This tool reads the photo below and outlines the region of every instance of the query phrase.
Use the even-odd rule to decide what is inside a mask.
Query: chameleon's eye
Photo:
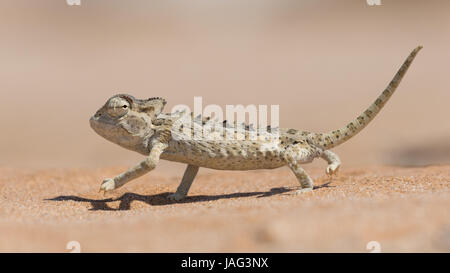
[[[120,98],[114,98],[107,102],[107,112],[110,116],[115,117],[119,117],[125,115],[128,111],[130,106],[127,101],[124,100]]]

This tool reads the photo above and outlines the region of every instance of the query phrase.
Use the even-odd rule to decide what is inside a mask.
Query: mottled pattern
[[[166,103],[164,99],[158,97],[145,100],[140,100],[125,94],[116,95],[109,99],[90,120],[91,126],[97,133],[110,141],[128,149],[147,155],[147,158],[136,166],[112,179],[104,179],[100,189],[106,191],[115,189],[155,168],[160,159],[189,164],[176,192],[168,197],[179,201],[185,197],[200,167],[224,170],[272,169],[287,165],[293,171],[301,187],[298,193],[307,192],[313,190],[313,181],[299,165],[310,162],[315,158],[320,157],[329,163],[325,173],[332,175],[336,173],[340,166],[339,156],[329,150],[351,138],[364,128],[378,113],[394,92],[421,47],[420,45],[411,53],[387,87],[369,108],[354,120],[344,127],[327,133],[311,133],[294,129],[272,128],[271,127],[254,129],[253,125],[239,124],[213,120],[208,117],[203,118],[186,112],[161,113]]]

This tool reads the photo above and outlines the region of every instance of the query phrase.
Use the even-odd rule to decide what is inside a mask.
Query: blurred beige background
[[[3,0],[0,5],[0,88],[3,100],[0,109],[0,166],[37,168],[52,167],[88,168],[106,166],[131,166],[143,157],[108,142],[95,134],[88,125],[88,118],[111,96],[122,91],[140,98],[162,96],[168,100],[167,110],[177,104],[193,105],[193,96],[203,96],[204,104],[280,104],[280,126],[315,131],[327,131],[341,126],[362,112],[382,91],[411,50],[421,43],[424,47],[394,96],[374,122],[352,140],[336,149],[345,165],[383,164],[420,165],[450,162],[450,100],[448,65],[450,61],[450,1],[382,0],[382,6],[369,7],[365,0],[339,1],[287,0],[218,1],[82,0],[82,6],[68,6],[65,0],[30,1],[20,0]],[[175,163],[163,163],[160,170],[171,170]]]

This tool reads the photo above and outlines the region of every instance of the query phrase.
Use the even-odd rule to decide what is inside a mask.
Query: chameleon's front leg
[[[168,197],[170,200],[179,201],[185,198],[199,169],[199,166],[192,165],[188,165],[184,174],[181,182],[177,189],[177,190],[174,194],[170,194]]]
[[[105,192],[113,190],[118,188],[122,186],[130,181],[143,175],[147,173],[155,168],[159,161],[160,156],[164,150],[168,145],[160,142],[154,144],[152,148],[148,157],[137,165],[131,168],[125,172],[120,174],[113,178],[109,178],[104,180],[101,185],[100,190]]]

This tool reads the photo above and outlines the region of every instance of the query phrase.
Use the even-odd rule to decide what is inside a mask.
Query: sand
[[[0,113],[0,251],[65,252],[68,242],[78,241],[82,252],[146,251],[153,252],[212,251],[274,251],[278,252],[335,251],[367,252],[367,242],[378,241],[382,251],[450,251],[450,121],[448,64],[450,60],[450,0],[412,0],[382,1],[382,6],[367,6],[366,1],[292,0],[226,1],[199,1],[198,6],[185,1],[96,1],[82,0],[81,6],[68,6],[65,1],[3,0],[0,12],[0,66],[2,103]],[[306,167],[321,188],[305,195],[293,196],[296,180],[289,170],[238,172],[200,171],[187,200],[181,203],[170,203],[165,197],[176,189],[185,166],[162,161],[154,172],[104,197],[97,192],[101,181],[137,164],[143,157],[106,141],[89,128],[88,118],[114,94],[127,93],[139,98],[164,97],[168,102],[165,112],[182,103],[193,108],[194,96],[202,96],[204,107],[211,104],[224,105],[279,105],[281,127],[324,133],[344,126],[362,112],[382,92],[410,51],[418,45],[424,46],[392,98],[372,123],[347,143],[334,149],[343,162],[341,175],[328,185],[324,161],[318,160]]]
[[[0,252],[69,252],[66,245],[72,241],[79,242],[81,252],[342,252],[370,252],[366,247],[371,240],[378,242],[382,252],[446,252],[450,251],[450,165],[414,168],[384,167],[344,168],[339,176],[330,181],[320,168],[309,168],[311,176],[315,178],[317,189],[310,193],[294,196],[296,180],[289,170],[284,168],[268,171],[230,172],[216,171],[199,174],[186,200],[175,204],[165,197],[176,189],[180,177],[156,171],[104,196],[97,192],[102,178],[112,176],[125,168],[81,169],[48,169],[29,171],[10,168],[0,168]]]

